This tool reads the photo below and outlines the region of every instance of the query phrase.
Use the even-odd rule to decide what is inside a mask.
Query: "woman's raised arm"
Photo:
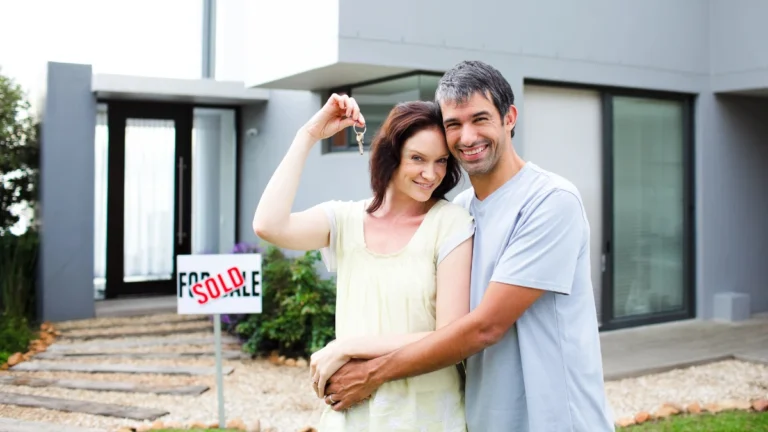
[[[323,209],[318,205],[300,212],[291,213],[300,178],[310,150],[317,141],[327,138],[352,125],[364,126],[364,119],[354,98],[333,94],[320,111],[313,116],[297,133],[287,153],[273,174],[262,195],[254,215],[253,228],[257,236],[279,247],[294,250],[313,250],[328,246],[330,227]]]

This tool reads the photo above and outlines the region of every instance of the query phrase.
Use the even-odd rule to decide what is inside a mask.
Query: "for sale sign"
[[[213,255],[204,254],[200,255],[178,255],[177,260],[177,314],[246,314],[262,312],[262,258],[260,254],[221,254]]]

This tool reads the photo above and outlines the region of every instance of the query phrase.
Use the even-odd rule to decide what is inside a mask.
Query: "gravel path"
[[[313,396],[309,387],[308,368],[274,366],[265,360],[225,361],[224,365],[235,366],[235,372],[223,378],[227,420],[241,419],[247,426],[259,420],[263,428],[275,427],[277,431],[295,431],[314,422],[323,406],[322,401]],[[97,392],[52,388],[40,388],[9,386],[0,386],[0,391],[68,398],[106,403],[127,404],[144,407],[167,409],[171,414],[160,419],[163,423],[176,422],[186,424],[197,422],[208,424],[216,422],[218,413],[214,376],[207,377],[159,376],[120,374],[94,374],[53,372],[41,373],[37,372],[17,374],[45,378],[62,378],[138,382],[157,385],[167,384],[178,385],[208,385],[212,389],[198,397],[142,394],[129,394],[118,392]],[[123,426],[136,426],[142,423],[106,417],[6,406],[0,405],[0,416],[25,420],[54,421],[69,425],[93,427],[117,428]]]
[[[635,378],[606,382],[606,391],[616,419],[631,416],[643,411],[653,413],[661,405],[668,402],[686,405],[696,402],[703,406],[709,403],[720,403],[727,400],[741,400],[768,399],[768,365],[734,360],[713,363]]]
[[[606,382],[606,391],[616,420],[644,411],[652,413],[664,403],[687,405],[696,402],[703,406],[728,400],[768,399],[768,365],[731,360],[636,378]],[[223,377],[227,420],[241,419],[248,426],[259,420],[263,431],[272,427],[275,432],[296,432],[305,426],[315,424],[323,407],[322,401],[313,396],[309,386],[308,367],[275,366],[264,359],[224,360],[224,365],[234,367],[234,373]],[[198,397],[87,391],[57,388],[40,388],[0,385],[0,392],[5,392],[130,405],[168,410],[170,414],[158,421],[188,425],[193,423],[209,425],[217,422],[217,408],[215,376],[178,376],[147,374],[114,374],[66,372],[20,372],[11,374],[38,378],[122,381],[153,385],[206,385],[211,389]],[[80,322],[72,333],[96,330],[100,326],[115,332],[163,326],[178,329],[180,334],[164,337],[135,337],[123,339],[127,341],[147,340],[175,341],[211,337],[211,331],[195,331],[201,324],[175,314],[136,318],[97,319],[98,325]],[[104,428],[115,430],[122,426],[139,427],[140,423],[115,418],[0,405],[0,417],[22,420],[56,422],[66,425]],[[147,359],[104,357],[63,358],[49,362],[63,362],[154,365],[214,366],[214,356],[175,359]],[[93,348],[94,351],[123,352],[186,352],[213,349],[212,345],[183,345]],[[78,343],[61,339],[57,344]],[[0,371],[0,376],[12,373],[8,371]]]
[[[748,400],[768,397],[768,366],[738,361],[726,361],[717,363],[642,377],[606,383],[606,389],[616,420],[643,411],[654,412],[662,403],[671,402],[685,405],[696,401],[702,405],[720,402],[727,399]],[[315,424],[323,404],[312,395],[308,385],[308,368],[274,366],[263,359],[240,361],[227,361],[223,364],[235,367],[235,372],[224,378],[225,399],[228,419],[240,418],[247,424],[260,420],[263,427],[273,426],[278,431],[297,431],[303,426]],[[168,409],[171,414],[159,420],[166,422],[201,422],[207,424],[216,421],[217,409],[214,377],[183,377],[113,374],[62,373],[58,372],[36,373],[18,373],[43,378],[62,378],[140,382],[148,384],[207,385],[212,389],[198,397],[94,392],[49,388],[33,388],[9,386],[0,386],[0,391],[71,398],[110,403],[127,403],[138,406]],[[44,410],[0,406],[0,415],[27,420],[60,421],[65,424],[109,428],[139,424],[105,417],[78,414],[56,413]],[[208,365],[213,363],[202,361],[163,361],[157,363],[169,364]]]

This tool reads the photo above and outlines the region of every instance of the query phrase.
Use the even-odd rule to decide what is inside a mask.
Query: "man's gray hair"
[[[481,61],[462,61],[444,74],[440,80],[435,95],[435,100],[439,105],[443,102],[464,103],[476,92],[486,97],[490,96],[492,102],[496,108],[502,120],[509,110],[509,106],[514,104],[514,94],[509,83],[497,69]],[[510,135],[514,138],[514,127]]]

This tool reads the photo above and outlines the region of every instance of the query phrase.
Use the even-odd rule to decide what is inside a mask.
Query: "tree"
[[[25,204],[31,207],[35,206],[38,199],[37,195],[39,172],[39,126],[31,112],[30,105],[22,88],[9,77],[4,76],[0,72],[0,236],[19,221],[19,216],[12,213],[12,207],[19,204]]]

